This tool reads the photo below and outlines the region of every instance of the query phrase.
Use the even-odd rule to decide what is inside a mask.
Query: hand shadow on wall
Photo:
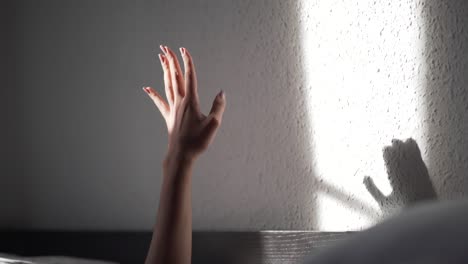
[[[410,206],[420,201],[436,199],[437,195],[429,176],[428,170],[422,158],[420,150],[415,140],[409,137],[405,142],[393,138],[391,146],[386,146],[383,151],[383,156],[392,190],[392,193],[386,196],[381,192],[370,177],[366,176],[363,182],[369,192],[379,204],[384,217],[392,214],[399,209]]]

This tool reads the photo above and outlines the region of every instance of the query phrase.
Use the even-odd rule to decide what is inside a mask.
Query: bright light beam
[[[315,173],[318,182],[322,181],[347,194],[353,199],[364,201],[366,206],[379,210],[378,205],[364,187],[362,178],[370,175],[382,191],[387,194],[392,191],[388,183],[382,155],[382,148],[391,143],[392,138],[403,139],[412,137],[418,141],[422,135],[422,119],[425,115],[423,107],[420,107],[420,99],[424,92],[422,79],[425,71],[422,57],[423,45],[422,23],[419,19],[420,7],[416,1],[373,1],[303,0],[301,10],[303,65],[308,96],[309,121],[312,125],[311,140],[313,144],[316,162]],[[344,203],[327,195],[327,189],[319,192],[316,211],[317,224],[316,229],[323,230],[358,230],[372,225],[380,219],[364,216]],[[420,145],[423,154],[426,146]]]

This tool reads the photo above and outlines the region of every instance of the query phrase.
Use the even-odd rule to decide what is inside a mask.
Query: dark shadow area
[[[388,177],[392,190],[391,194],[385,196],[374,183],[371,177],[364,177],[364,183],[368,191],[379,204],[384,215],[390,215],[396,209],[409,206],[421,201],[436,199],[437,195],[432,184],[427,168],[422,158],[418,145],[414,139],[410,138],[403,142],[403,141],[393,138],[391,146],[386,146],[383,150],[383,157],[388,175]]]
[[[161,73],[154,52],[160,42],[174,47],[185,45],[190,48],[197,62],[202,102],[207,110],[215,93],[220,89],[226,90],[228,105],[222,127],[217,136],[217,146],[210,155],[210,170],[200,162],[198,173],[202,174],[194,185],[194,225],[212,229],[284,229],[307,230],[315,226],[314,177],[305,92],[301,62],[302,53],[298,2],[294,1],[260,1],[204,4],[175,2],[139,2],[137,15],[133,14],[134,3],[122,1],[108,2],[79,1],[49,1],[45,3],[24,0],[7,2],[17,11],[7,28],[17,36],[10,52],[11,59],[17,65],[13,88],[7,92],[16,98],[9,102],[14,110],[10,117],[19,121],[12,132],[17,138],[9,146],[21,155],[10,156],[10,161],[20,166],[19,171],[11,171],[12,184],[9,189],[14,200],[7,204],[19,209],[3,211],[2,222],[18,229],[56,228],[61,229],[149,229],[152,223],[160,177],[155,177],[156,163],[167,144],[164,126],[154,107],[140,89],[142,84],[161,85]],[[206,189],[214,191],[207,195]]]
[[[10,206],[12,195],[11,191],[11,186],[13,178],[11,175],[10,154],[11,148],[11,132],[13,124],[13,121],[11,117],[13,96],[11,94],[12,77],[10,77],[12,64],[14,60],[11,55],[10,51],[13,45],[12,40],[12,34],[7,26],[13,21],[13,16],[11,15],[12,9],[8,6],[0,8],[0,56],[1,60],[0,67],[0,128],[0,178],[2,182],[2,198],[0,204],[0,210],[9,212],[12,210]],[[10,225],[11,220],[7,217],[0,219],[0,224],[5,225]]]
[[[65,256],[101,260],[113,261],[124,264],[143,263],[147,254],[148,246],[151,240],[151,232],[106,231],[56,231],[52,230],[46,231],[40,230],[30,231],[18,230],[6,232],[2,230],[0,233],[0,252],[21,256]]]
[[[300,263],[304,257],[320,248],[329,247],[349,237],[354,232],[318,232],[298,231],[260,232],[256,231],[248,232],[229,232],[195,231],[193,235],[192,264],[211,263],[233,264],[238,263],[248,264],[273,263]],[[2,252],[22,256],[66,256],[109,261],[125,264],[143,263],[147,253],[147,249],[152,236],[151,232],[117,231],[10,231],[0,230],[0,248]]]
[[[229,264],[244,263],[248,264],[263,263],[263,255],[262,238],[259,232],[202,232],[198,231],[193,233],[192,263],[225,263]]]
[[[22,132],[20,128],[23,120],[23,111],[21,99],[23,94],[23,90],[20,85],[22,77],[18,70],[21,63],[19,54],[20,50],[19,40],[21,27],[19,21],[18,15],[20,7],[18,1],[10,0],[3,1],[0,10],[0,51],[1,55],[0,68],[0,121],[0,182],[0,225],[4,228],[11,228],[28,221],[28,205],[27,193],[25,190],[28,183],[24,180],[23,165],[20,160],[26,154],[22,151],[24,145],[21,139]]]
[[[139,118],[145,97],[141,90],[140,78],[135,76],[136,67],[133,42],[136,42],[134,3],[122,1],[61,1],[52,0],[41,2],[26,0],[13,1],[2,1],[2,11],[9,12],[7,27],[11,44],[8,53],[11,63],[8,73],[12,84],[7,89],[11,111],[7,114],[10,120],[9,164],[8,175],[1,175],[10,179],[8,191],[0,194],[1,203],[8,203],[9,210],[2,211],[0,222],[9,221],[11,227],[25,229],[50,228],[65,229],[82,228],[99,229],[118,228],[121,223],[127,223],[127,228],[131,229],[150,217],[134,217],[134,215],[152,215],[152,211],[142,209],[149,199],[143,199],[145,184],[138,185],[143,173],[136,160],[137,150],[150,150],[136,132],[144,131],[144,124]],[[159,158],[144,152],[145,157]]]
[[[424,0],[422,4],[422,14],[424,26],[424,33],[423,38],[425,42],[424,52],[425,76],[424,83],[426,91],[423,100],[426,111],[424,122],[427,133],[428,168],[433,178],[434,185],[441,199],[456,199],[468,195],[468,81],[468,1],[462,0],[445,1],[441,0]]]

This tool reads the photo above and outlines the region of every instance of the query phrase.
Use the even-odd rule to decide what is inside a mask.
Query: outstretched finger
[[[169,65],[168,61],[165,55],[159,54],[159,57],[164,74],[164,81],[166,97],[170,105],[173,105],[174,101],[174,95],[173,90],[171,86],[171,79]]]
[[[186,97],[187,97],[191,100],[197,105],[198,105],[197,81],[197,78],[194,64],[191,56],[187,49],[186,49],[182,47],[180,50],[184,62],[185,78],[185,89]]]
[[[184,85],[182,73],[180,65],[176,56],[174,52],[166,46],[160,46],[160,47],[162,51],[166,54],[165,55],[169,62],[169,66],[171,75],[171,81],[173,92],[174,90],[175,99],[185,96]]]
[[[160,94],[150,87],[143,87],[143,89],[149,96],[153,101],[163,116],[166,121],[169,114],[169,106],[164,100]]]
[[[219,123],[222,121],[222,118],[224,111],[226,103],[224,92],[225,91],[221,91],[215,98],[212,105],[209,116],[213,116]]]

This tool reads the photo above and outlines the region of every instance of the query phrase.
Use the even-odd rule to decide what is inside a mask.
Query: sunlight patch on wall
[[[363,176],[371,176],[379,188],[387,195],[392,191],[388,181],[382,154],[383,147],[391,144],[392,139],[405,139],[411,137],[417,140],[422,136],[422,119],[425,115],[423,107],[420,107],[420,98],[424,93],[422,78],[425,71],[422,58],[423,44],[421,29],[423,26],[419,20],[420,7],[417,1],[332,1],[328,0],[314,1],[302,0],[301,12],[303,63],[306,85],[309,116],[312,127],[311,139],[313,146],[317,184],[324,182],[347,195],[348,201],[331,197],[327,188],[318,186],[319,192],[317,200],[317,230],[356,230],[375,224],[379,217],[370,217],[381,210],[363,184]],[[367,215],[348,205],[349,201],[362,203],[363,210],[375,210]]]

